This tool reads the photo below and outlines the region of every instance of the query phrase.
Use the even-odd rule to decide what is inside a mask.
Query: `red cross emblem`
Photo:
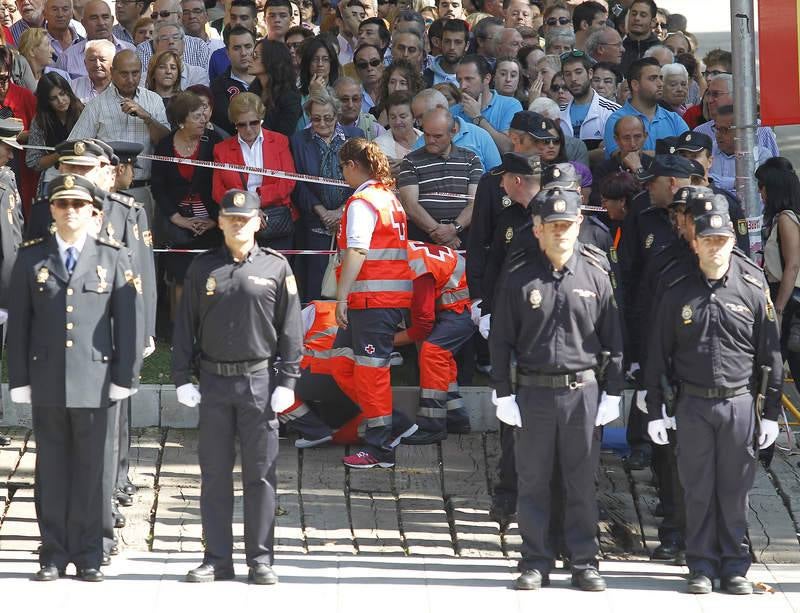
[[[375,347],[371,344],[370,344],[366,346],[365,347],[364,349],[367,354],[370,355],[374,354],[375,350]]]

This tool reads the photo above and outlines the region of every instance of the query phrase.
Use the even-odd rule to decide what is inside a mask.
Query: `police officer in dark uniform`
[[[232,189],[221,199],[219,221],[225,243],[222,247],[198,256],[188,269],[173,338],[173,377],[181,404],[200,405],[199,457],[202,481],[200,506],[205,545],[203,564],[187,573],[188,582],[203,582],[234,578],[232,554],[233,472],[236,436],[240,440],[244,496],[245,548],[251,583],[272,585],[278,581],[273,569],[276,466],[278,447],[278,420],[275,415],[294,404],[294,386],[300,374],[303,340],[300,305],[295,278],[285,257],[270,249],[259,247],[254,238],[260,223],[258,197],[250,192]],[[279,354],[281,358],[275,391],[270,396],[270,367]],[[199,365],[199,389],[191,383],[193,361]]]
[[[712,581],[719,576],[722,588],[732,594],[752,594],[752,585],[745,577],[752,559],[745,541],[747,525],[748,493],[754,482],[757,449],[770,446],[777,437],[783,369],[775,311],[763,279],[755,276],[733,255],[734,233],[725,197],[716,194],[702,203],[702,214],[695,217],[694,248],[698,257],[698,267],[665,289],[650,338],[645,375],[650,438],[658,445],[667,444],[663,390],[659,379],[664,373],[680,386],[675,414],[679,449],[678,468],[685,495],[687,563],[691,572],[688,582],[689,592],[699,594],[712,592]]]
[[[6,164],[14,158],[14,149],[21,148],[16,139],[22,128],[22,122],[5,119],[0,121],[0,326],[4,326],[7,318],[10,279],[18,248],[22,240],[23,221],[21,201],[13,170]],[[10,437],[0,434],[0,446],[7,446],[12,441]],[[0,342],[0,357],[2,354],[2,342]],[[2,339],[2,327],[0,327],[0,339]],[[0,406],[0,417],[2,417],[2,406]]]
[[[37,512],[42,543],[39,555],[41,568],[33,578],[45,582],[63,576],[68,563],[75,563],[78,578],[88,581],[102,581],[102,515],[105,504],[102,495],[103,452],[109,406],[130,395],[138,381],[144,334],[144,320],[140,286],[133,274],[127,252],[119,243],[92,237],[91,228],[95,222],[93,184],[79,176],[61,175],[48,184],[55,226],[54,235],[23,243],[13,271],[11,290],[15,298],[9,310],[9,383],[13,402],[30,402],[33,409],[33,426],[37,444]]]
[[[489,341],[492,358],[492,382],[497,394],[497,415],[500,420],[517,427],[516,440],[517,469],[519,473],[517,515],[523,547],[517,589],[536,589],[548,583],[555,556],[550,535],[550,487],[556,461],[560,467],[564,494],[564,541],[571,560],[572,584],[586,591],[604,591],[606,583],[597,570],[596,527],[598,516],[594,479],[599,457],[599,440],[596,427],[617,418],[623,381],[621,325],[604,257],[577,242],[581,200],[577,193],[556,188],[550,189],[536,212],[534,229],[540,248],[535,257],[509,274],[498,291],[493,312],[493,325]],[[517,356],[517,394],[512,396],[511,375],[511,355]],[[601,385],[596,374],[607,351],[609,357]]]

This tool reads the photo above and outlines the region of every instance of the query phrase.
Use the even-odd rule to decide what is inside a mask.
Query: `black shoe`
[[[77,570],[76,578],[83,581],[88,582],[102,582],[104,579],[104,574],[99,569],[91,568],[84,568]]]
[[[632,470],[643,470],[648,468],[651,462],[649,454],[644,450],[640,448],[634,448],[626,461],[629,469]]]
[[[737,595],[749,595],[753,593],[753,584],[743,576],[731,576],[727,577],[723,577],[720,583],[721,589],[730,594]]]
[[[11,444],[12,440],[10,436],[0,434],[0,446],[7,446]]]
[[[682,549],[675,543],[660,543],[654,550],[651,556],[651,560],[674,560],[675,558]]]
[[[121,490],[117,490],[115,493],[115,497],[118,505],[124,507],[128,507],[132,506],[134,501],[132,497]]]
[[[41,582],[54,581],[64,576],[64,571],[59,569],[54,565],[47,565],[42,567],[33,575],[32,580]]]
[[[138,489],[129,479],[121,489],[124,493],[130,496],[135,495],[138,491]]]
[[[694,594],[708,594],[712,592],[713,586],[711,579],[705,575],[699,572],[692,572],[687,581],[687,588],[689,593]]]
[[[548,576],[543,576],[539,570],[534,569],[530,569],[522,572],[515,582],[515,588],[518,590],[538,590],[543,586],[548,586],[550,581]]]
[[[419,429],[409,436],[403,437],[401,443],[409,445],[424,445],[433,444],[445,440],[447,437],[447,431],[428,431]]]
[[[677,566],[687,566],[686,554],[685,550],[680,550],[682,551],[678,551],[673,560],[673,564]]]
[[[108,552],[108,555],[112,556],[116,556],[121,552],[117,543],[114,543],[110,548]]]
[[[235,578],[235,574],[232,567],[228,567],[217,569],[212,565],[204,563],[196,568],[189,571],[186,576],[186,582],[198,583],[211,582],[217,580],[230,580]]]
[[[112,506],[112,512],[114,519],[114,528],[124,528],[127,522],[125,516],[120,512],[118,507],[115,502]]]
[[[577,587],[584,591],[604,591],[606,588],[606,582],[596,569],[590,568],[573,573],[572,575],[571,582],[572,586]]]
[[[260,585],[273,585],[278,583],[278,578],[276,574],[270,566],[266,564],[257,564],[250,568],[248,575],[248,582]]]
[[[104,552],[102,556],[101,565],[102,566],[109,566],[111,563],[111,558],[109,553]]]

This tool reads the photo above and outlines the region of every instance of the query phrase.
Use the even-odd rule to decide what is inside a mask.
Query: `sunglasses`
[[[378,66],[381,64],[381,60],[377,58],[373,58],[372,60],[366,61],[358,61],[354,62],[357,69],[361,70],[365,70],[368,66],[373,68]]]
[[[559,25],[566,25],[572,23],[572,19],[565,17],[561,17],[557,18],[554,17],[546,19],[545,23],[550,26]]]
[[[164,10],[160,11],[154,11],[151,15],[151,19],[155,20],[160,17],[163,19],[169,18],[173,14],[177,14],[179,11],[171,11]]]
[[[245,122],[236,122],[234,126],[238,129],[249,127],[254,127],[258,126],[263,122],[260,120],[251,120],[253,121]]]
[[[336,117],[332,115],[327,115],[323,116],[311,116],[310,119],[311,122],[317,124],[322,123],[329,124],[335,121]]]
[[[557,92],[562,91],[567,92],[568,88],[564,85],[551,84],[550,89],[551,92]]]
[[[57,200],[52,203],[56,208],[61,209],[65,209],[72,208],[77,210],[91,204],[91,203],[85,201],[77,200]]]
[[[549,137],[551,138],[537,139],[537,140],[542,143],[542,144],[547,146],[554,145],[560,145],[561,141],[559,138],[555,137]]]

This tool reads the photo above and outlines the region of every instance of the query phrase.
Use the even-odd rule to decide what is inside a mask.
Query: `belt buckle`
[[[235,364],[231,363],[222,363],[222,376],[233,376],[235,373]]]
[[[575,390],[583,387],[584,383],[576,381],[569,382],[568,386],[570,390]]]

